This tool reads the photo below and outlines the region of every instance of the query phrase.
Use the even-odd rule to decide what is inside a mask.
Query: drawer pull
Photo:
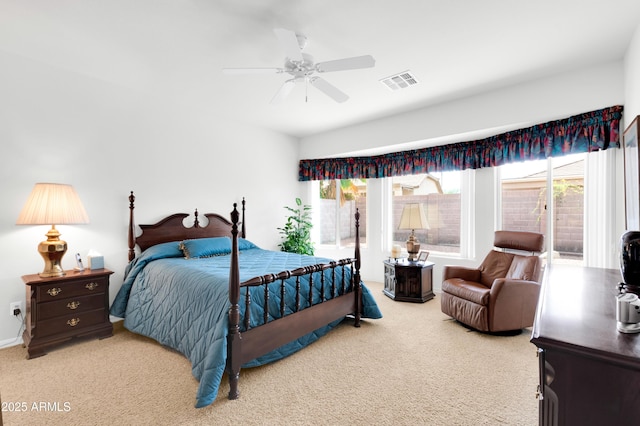
[[[92,282],[85,285],[85,287],[89,290],[93,290],[97,288],[99,285],[99,284],[95,282]]]
[[[77,309],[80,305],[80,302],[76,301],[72,301],[67,304],[67,307],[72,310],[73,310]]]
[[[79,318],[73,318],[67,321],[67,325],[74,327],[79,324],[80,320]]]
[[[55,296],[61,293],[63,291],[59,288],[52,288],[48,290],[47,289],[47,293],[51,296]]]

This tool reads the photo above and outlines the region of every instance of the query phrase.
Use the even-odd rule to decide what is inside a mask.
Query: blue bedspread
[[[166,243],[149,248],[127,266],[124,282],[111,307],[111,315],[123,318],[125,327],[133,332],[147,336],[184,354],[192,362],[192,373],[199,383],[196,399],[196,407],[203,407],[212,403],[216,398],[226,362],[229,300],[228,291],[230,256],[226,255],[195,259],[185,259],[177,243]],[[249,243],[240,245],[240,282],[253,277],[319,263],[329,263],[328,259],[260,249]],[[337,321],[246,364],[242,367],[258,366],[288,356],[316,340],[338,324],[341,320]],[[261,324],[264,310],[261,306],[262,295],[253,292],[263,293],[261,287],[251,289],[251,324]],[[363,286],[363,318],[382,318],[376,303],[367,288]],[[271,284],[269,309],[270,317],[279,316],[279,282]],[[244,298],[246,288],[242,288],[240,306],[242,316],[244,316]],[[286,300],[287,312],[295,308],[294,301]],[[319,288],[319,280],[314,279],[314,287]],[[286,293],[292,298],[293,290]],[[350,273],[350,268],[345,268],[346,272]],[[319,294],[313,299],[319,299]]]

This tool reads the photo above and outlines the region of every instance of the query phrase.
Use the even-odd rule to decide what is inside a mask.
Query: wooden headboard
[[[132,190],[129,196],[129,207],[130,211],[128,232],[129,262],[135,258],[135,245],[142,251],[154,245],[167,242],[189,239],[204,238],[226,236],[232,238],[232,222],[219,214],[211,213],[204,214],[208,221],[205,226],[201,226],[197,209],[194,213],[194,223],[192,227],[184,227],[184,219],[191,215],[184,213],[178,213],[168,216],[154,224],[143,224],[139,225],[142,231],[140,235],[136,236],[134,216],[134,205],[135,197]],[[246,238],[245,225],[245,201],[243,197],[241,208],[242,213],[240,237]]]

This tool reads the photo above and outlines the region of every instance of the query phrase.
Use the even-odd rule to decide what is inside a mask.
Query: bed
[[[241,203],[240,212],[235,202],[229,220],[216,213],[205,213],[204,225],[197,210],[191,215],[183,213],[172,214],[154,224],[139,226],[141,233],[137,237],[134,217],[135,197],[132,191],[129,197],[129,219],[128,234],[129,262],[125,270],[124,281],[110,308],[110,314],[124,319],[124,328],[149,337],[185,355],[192,363],[192,373],[199,382],[195,405],[198,409],[215,402],[223,374],[227,373],[230,387],[228,399],[236,399],[240,395],[238,386],[241,368],[263,365],[286,357],[311,344],[347,318],[358,328],[362,318],[376,319],[383,317],[374,299],[360,277],[359,211],[355,213],[355,253],[353,258],[335,260],[262,249],[246,238],[245,199]],[[193,217],[193,226],[184,225],[189,217]]]

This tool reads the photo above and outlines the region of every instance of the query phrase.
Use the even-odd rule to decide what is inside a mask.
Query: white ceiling
[[[640,20],[640,0],[631,0],[210,0],[0,0],[0,53],[72,72],[105,83],[156,96],[164,102],[208,112],[214,120],[233,119],[301,137],[553,74],[567,70],[621,59]],[[347,103],[337,104],[313,87],[297,86],[284,103],[272,106],[269,102],[287,76],[283,75],[222,75],[223,67],[281,67],[285,57],[272,30],[279,26],[306,34],[308,42],[305,52],[312,54],[317,62],[367,54],[377,59],[375,68],[322,74],[325,79],[351,96]],[[418,79],[419,85],[393,93],[378,80],[409,69]]]

